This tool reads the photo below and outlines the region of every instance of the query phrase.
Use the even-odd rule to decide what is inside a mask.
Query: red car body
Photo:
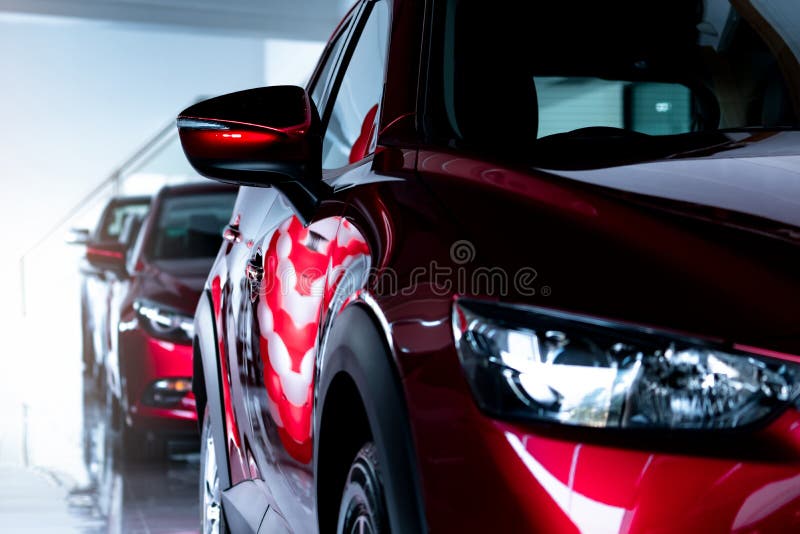
[[[141,229],[136,244],[124,260],[126,266],[111,291],[112,322],[115,326],[106,363],[107,385],[122,422],[138,438],[163,438],[196,436],[197,421],[194,396],[191,390],[192,362],[192,331],[190,327],[193,309],[199,297],[210,266],[214,259],[207,251],[208,247],[197,249],[193,253],[179,257],[167,257],[155,249],[167,233],[176,231],[165,219],[166,210],[174,210],[174,203],[199,198],[221,197],[219,211],[226,211],[223,217],[204,239],[212,240],[215,248],[221,240],[221,227],[227,219],[236,189],[225,185],[200,183],[165,187],[154,197],[150,214]],[[179,327],[158,330],[147,317],[149,313],[167,317],[185,318],[187,332]],[[157,392],[158,384],[165,381],[172,388]],[[181,248],[178,240],[187,236],[173,237],[173,250]],[[136,442],[123,444],[132,449],[142,445]]]
[[[128,217],[145,217],[151,198],[145,196],[112,198],[104,209],[94,231],[78,230],[81,238],[76,242],[87,246],[87,254],[80,264],[81,284],[81,304],[83,361],[85,375],[92,380],[102,380],[103,358],[107,351],[110,337],[108,319],[109,312],[108,305],[110,287],[113,283],[108,280],[116,274],[93,265],[92,250],[103,250],[110,245],[116,248],[113,252],[124,254],[124,246],[116,246],[130,236],[123,235]],[[136,228],[129,228],[130,234]],[[129,248],[133,243],[125,243]]]
[[[388,525],[396,532],[788,532],[800,529],[800,416],[796,395],[756,423],[734,428],[609,428],[563,424],[517,413],[501,416],[482,406],[459,350],[459,307],[467,296],[500,313],[547,313],[683,339],[733,352],[777,368],[800,363],[800,266],[798,197],[800,133],[784,126],[714,132],[690,148],[624,144],[625,154],[603,135],[555,146],[541,156],[547,165],[520,161],[489,136],[517,146],[498,129],[476,134],[479,145],[441,137],[434,123],[446,113],[432,94],[449,71],[436,57],[438,36],[449,23],[440,8],[421,1],[359,2],[335,33],[305,93],[281,87],[267,94],[298,109],[297,122],[279,121],[267,111],[246,115],[247,91],[188,108],[178,120],[185,151],[197,169],[210,177],[242,185],[225,241],[196,312],[195,387],[199,414],[207,414],[206,440],[217,467],[220,495],[206,496],[206,525],[218,526],[219,506],[233,532],[281,528],[304,532],[341,530],[349,467],[365,443],[374,443]],[[319,185],[305,181],[296,161],[314,161],[320,145],[301,145],[307,134],[328,135],[342,74],[372,13],[382,9],[392,22],[378,113],[364,104],[364,122],[342,165],[322,169]],[[503,101],[499,89],[486,104],[494,115],[525,112]],[[286,163],[278,171],[260,160]],[[495,279],[495,267],[511,278]],[[560,162],[560,150],[575,156]]]

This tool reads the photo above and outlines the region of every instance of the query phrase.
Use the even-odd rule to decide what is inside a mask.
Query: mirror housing
[[[126,274],[126,248],[125,244],[113,241],[99,243],[88,243],[86,251],[86,258],[90,265],[100,270],[109,271],[113,272],[118,275],[122,275]]]
[[[320,119],[315,106],[304,89],[294,86],[272,86],[241,91],[203,101],[184,110],[176,120],[183,149],[190,163],[201,175],[224,182],[247,186],[274,186],[286,195],[304,221],[308,220],[327,191],[327,186],[322,182],[321,163],[322,141]]]
[[[65,240],[66,244],[73,245],[84,245],[88,244],[90,237],[90,230],[83,228],[72,228],[66,233]]]

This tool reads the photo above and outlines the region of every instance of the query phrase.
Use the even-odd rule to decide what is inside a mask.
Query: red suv
[[[366,0],[358,2],[334,33],[306,89],[285,86],[253,89],[208,100],[185,110],[177,120],[183,147],[194,168],[208,177],[242,186],[224,242],[195,315],[194,391],[203,421],[202,488],[203,531],[387,532],[787,532],[800,530],[800,137],[800,26],[791,2],[730,2],[723,0],[516,3],[499,5],[467,0]]]
[[[195,400],[191,390],[192,362],[193,314],[207,275],[222,242],[221,233],[229,219],[236,196],[236,188],[225,184],[201,183],[163,187],[154,198],[150,213],[144,222],[133,247],[118,254],[104,254],[105,249],[101,247],[95,251],[117,275],[109,290],[110,339],[104,361],[107,393],[115,423],[122,434],[123,453],[132,458],[155,458],[164,454],[170,438],[197,438]]]

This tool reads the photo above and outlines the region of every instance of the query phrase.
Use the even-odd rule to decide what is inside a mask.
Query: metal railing
[[[71,223],[80,216],[87,213],[101,202],[105,203],[113,196],[118,195],[126,178],[132,175],[161,153],[178,134],[173,119],[168,124],[161,128],[128,157],[109,175],[89,191],[76,203],[64,212],[51,227],[38,238],[19,258],[20,290],[20,301],[22,317],[26,317],[30,309],[28,284],[31,278],[28,271],[33,264],[32,259],[39,254],[46,254],[45,247],[55,241],[62,242]]]

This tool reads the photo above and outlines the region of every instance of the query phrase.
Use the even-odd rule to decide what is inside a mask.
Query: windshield
[[[443,36],[432,56],[441,58],[441,79],[432,81],[428,99],[433,103],[432,128],[443,141],[489,151],[501,151],[554,167],[576,166],[668,156],[730,141],[724,134],[733,130],[796,128],[800,106],[800,13],[796,0],[622,0],[611,2],[524,2],[489,6],[476,0],[448,0],[440,13],[437,34]],[[580,150],[582,162],[576,162],[575,151]]]
[[[106,211],[99,227],[98,241],[120,241],[125,221],[130,217],[144,217],[147,213],[149,209],[149,200],[143,200],[137,203],[129,201],[125,203],[112,204]]]
[[[230,193],[207,193],[167,197],[161,203],[155,226],[152,230],[146,255],[153,261],[203,258],[212,258],[216,256],[222,241],[222,232],[230,219],[237,193]]]

